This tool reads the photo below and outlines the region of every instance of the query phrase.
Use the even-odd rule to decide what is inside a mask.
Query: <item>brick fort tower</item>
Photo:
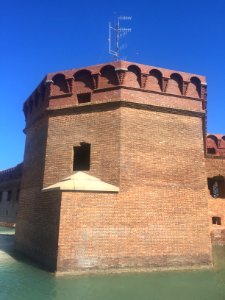
[[[16,248],[53,271],[82,271],[94,269],[139,268],[191,266],[208,265],[211,261],[211,244],[209,232],[207,201],[208,194],[205,170],[205,147],[206,85],[205,78],[201,76],[122,61],[48,74],[24,104],[24,111],[26,118],[26,140],[19,208],[16,232]]]

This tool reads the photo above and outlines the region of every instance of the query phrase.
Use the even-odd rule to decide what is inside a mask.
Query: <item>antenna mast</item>
[[[114,26],[111,25],[111,22],[109,22],[109,39],[108,37],[109,45],[109,54],[113,55],[114,58],[117,62],[119,59],[119,50],[120,52],[119,42],[121,38],[126,36],[128,32],[131,32],[131,28],[128,28],[120,27],[120,21],[130,20],[133,18],[130,16],[118,16]],[[113,42],[112,40],[113,38]]]

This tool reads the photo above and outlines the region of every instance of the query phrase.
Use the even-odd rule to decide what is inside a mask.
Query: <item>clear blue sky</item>
[[[114,15],[131,15],[134,19],[126,24],[132,27],[132,31],[127,38],[128,48],[121,53],[127,60],[157,66],[199,74],[207,76],[208,88],[208,132],[217,133],[225,133],[224,115],[225,111],[225,0],[156,0],[144,0],[140,1],[130,0],[100,1],[52,0],[13,0],[0,2],[0,37],[1,41],[0,54],[1,81],[0,96],[0,170],[13,166],[22,161],[24,148],[25,136],[22,131],[24,127],[24,117],[22,111],[22,104],[42,79],[46,73],[100,63],[113,60],[107,52],[108,22],[114,19]]]

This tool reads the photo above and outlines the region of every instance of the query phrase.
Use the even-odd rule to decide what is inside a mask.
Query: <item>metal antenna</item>
[[[109,22],[109,39],[108,37],[109,45],[109,54],[113,55],[114,58],[117,62],[119,59],[119,54],[120,49],[119,44],[120,39],[126,36],[128,32],[131,32],[131,28],[128,28],[120,27],[120,21],[125,21],[129,20],[129,21],[133,18],[130,16],[118,16],[114,26],[111,25],[111,22]],[[112,40],[113,38],[113,42]]]

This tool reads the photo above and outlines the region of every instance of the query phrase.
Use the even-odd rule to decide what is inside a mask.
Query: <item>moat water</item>
[[[13,252],[14,234],[14,230],[0,227],[0,300],[77,300],[137,300],[213,300],[225,300],[225,247],[217,247],[214,252],[214,261],[215,265],[214,269],[197,271],[177,271],[129,274],[99,275],[67,276],[57,277],[40,269],[36,266],[18,257],[16,259]]]

